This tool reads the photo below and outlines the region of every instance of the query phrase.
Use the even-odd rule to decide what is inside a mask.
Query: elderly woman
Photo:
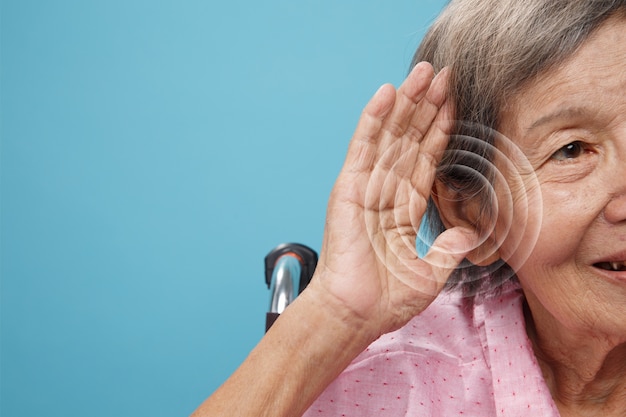
[[[197,410],[197,416],[446,416],[626,416],[626,1],[612,0],[453,0],[430,30],[416,54],[412,71],[399,90],[384,84],[365,107],[329,202],[324,242],[314,280],[296,301],[289,307],[234,375]],[[425,213],[433,241],[424,257],[417,254],[415,241],[424,239],[418,231]]]

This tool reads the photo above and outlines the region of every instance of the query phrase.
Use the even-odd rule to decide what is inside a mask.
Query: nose
[[[626,223],[626,164],[622,161],[626,161],[626,132],[625,130],[622,139],[618,145],[618,151],[614,163],[609,164],[611,168],[607,170],[609,173],[606,179],[606,183],[612,190],[611,199],[605,207],[605,219],[609,222],[614,224],[621,223]]]
[[[616,224],[622,222],[626,222],[626,190],[623,189],[626,187],[622,187],[623,192],[620,194],[612,198],[606,206],[605,209],[605,217],[608,222]],[[624,178],[622,182],[626,181]]]
[[[614,156],[606,166],[608,174],[606,178],[608,186],[612,189],[612,196],[609,202],[605,207],[604,215],[606,220],[611,223],[616,224],[621,222],[626,224],[626,162],[626,132],[626,118],[621,118],[622,121],[616,131],[615,150]]]

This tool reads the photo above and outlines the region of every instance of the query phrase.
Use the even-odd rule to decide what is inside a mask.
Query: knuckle
[[[385,126],[385,130],[394,137],[398,138],[402,136],[405,132],[406,128],[403,124],[398,121],[394,120],[390,120]]]

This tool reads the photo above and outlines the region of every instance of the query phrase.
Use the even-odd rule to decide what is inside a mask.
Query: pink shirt
[[[333,416],[344,417],[359,416],[408,416],[451,417],[458,416],[555,417],[559,415],[535,358],[526,332],[522,307],[523,296],[518,288],[510,288],[498,296],[476,301],[472,308],[457,292],[443,294],[430,307],[400,330],[383,336],[355,359],[352,363],[318,399],[306,413],[306,417]]]

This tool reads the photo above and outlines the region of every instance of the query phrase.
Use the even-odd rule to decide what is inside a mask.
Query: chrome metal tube
[[[271,295],[269,312],[274,313],[282,313],[289,304],[295,299],[298,294],[299,281],[302,268],[299,259],[290,254],[285,254],[278,259],[274,268],[272,276],[270,289]]]

